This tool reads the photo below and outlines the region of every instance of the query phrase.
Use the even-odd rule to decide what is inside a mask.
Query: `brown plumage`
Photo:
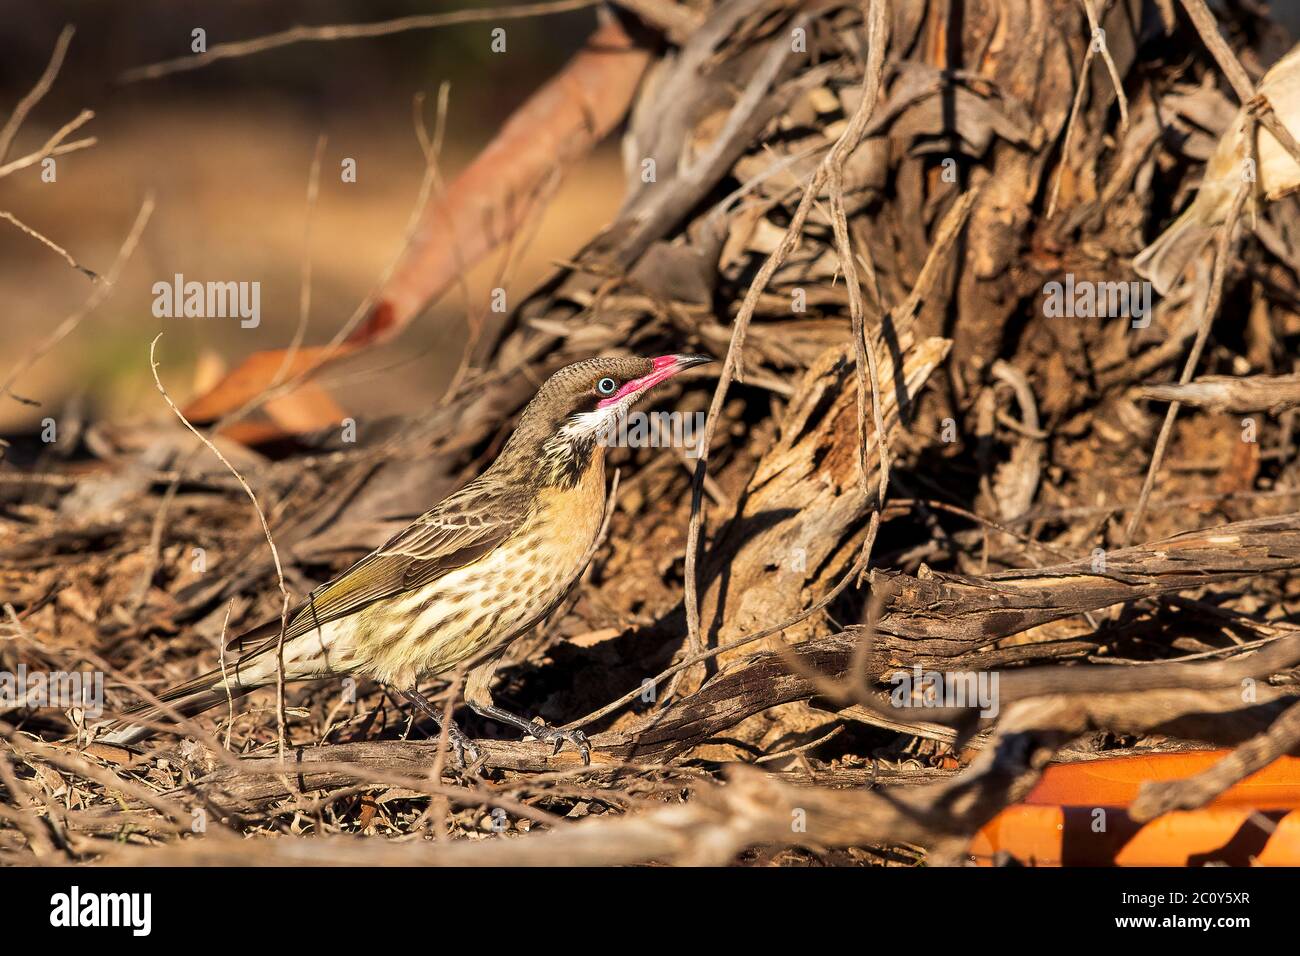
[[[709,360],[686,355],[655,358],[596,358],[570,365],[551,375],[528,405],[499,456],[483,474],[438,504],[382,546],[315,591],[290,613],[282,644],[286,680],[307,680],[355,674],[390,684],[441,723],[442,717],[418,692],[418,683],[482,655],[467,681],[466,700],[471,708],[561,746],[568,739],[587,756],[588,744],[581,732],[562,732],[502,711],[492,704],[489,687],[499,653],[554,608],[581,573],[600,526],[605,504],[604,435],[651,388],[682,370]],[[278,619],[243,634],[228,645],[238,658],[158,696],[178,712],[190,716],[277,680]],[[126,745],[147,736],[166,711],[144,705],[121,717],[102,740]],[[454,725],[448,730],[461,758],[475,749]]]

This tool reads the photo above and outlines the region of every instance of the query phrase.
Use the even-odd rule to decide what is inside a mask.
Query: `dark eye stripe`
[[[616,391],[617,383],[611,378],[606,377],[601,379],[596,386],[598,392],[603,395],[611,395]]]

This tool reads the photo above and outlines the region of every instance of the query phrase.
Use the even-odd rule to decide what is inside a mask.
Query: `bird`
[[[583,571],[603,522],[606,501],[605,448],[615,440],[632,406],[657,386],[685,370],[713,361],[706,356],[675,354],[656,357],[596,357],[568,365],[551,374],[528,403],[497,457],[482,473],[337,576],[317,588],[289,613],[282,638],[279,617],[231,639],[226,650],[239,650],[238,657],[158,695],[158,699],[186,718],[275,682],[281,655],[285,681],[304,681],[356,675],[387,684],[443,728],[445,717],[419,690],[420,682],[448,673],[474,658],[466,679],[465,702],[475,712],[554,745],[556,755],[569,742],[589,764],[591,743],[580,730],[564,731],[495,707],[490,689],[496,664],[510,643],[544,618],[561,602]],[[143,703],[103,727],[98,742],[128,746],[152,735],[169,710]],[[452,721],[445,721],[455,760],[463,767],[478,760],[478,748]]]
[[[1271,202],[1300,188],[1300,165],[1267,129],[1260,125],[1257,140],[1258,163],[1253,170],[1246,161],[1252,158],[1246,131],[1249,121],[1250,106],[1240,108],[1206,165],[1204,176],[1192,203],[1164,232],[1133,259],[1135,272],[1149,280],[1161,295],[1167,295],[1189,263],[1213,237],[1217,228],[1225,223],[1243,178],[1253,177],[1264,200]],[[1266,96],[1280,122],[1295,137],[1300,140],[1300,44],[1285,55],[1266,72],[1257,89],[1258,96]]]

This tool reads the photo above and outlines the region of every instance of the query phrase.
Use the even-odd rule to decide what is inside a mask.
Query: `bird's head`
[[[556,473],[572,474],[575,468],[585,468],[594,450],[604,444],[602,437],[616,434],[620,423],[636,402],[657,386],[686,369],[713,361],[708,356],[666,355],[653,358],[593,358],[568,365],[552,374],[525,409],[515,432],[502,454],[532,457],[534,467],[548,461]]]

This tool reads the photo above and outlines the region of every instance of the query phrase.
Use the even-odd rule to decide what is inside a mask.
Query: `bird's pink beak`
[[[604,408],[612,405],[633,394],[639,394],[689,368],[712,362],[712,357],[696,355],[666,355],[652,358],[652,371],[647,375],[628,381],[613,395],[598,402],[597,407]]]

